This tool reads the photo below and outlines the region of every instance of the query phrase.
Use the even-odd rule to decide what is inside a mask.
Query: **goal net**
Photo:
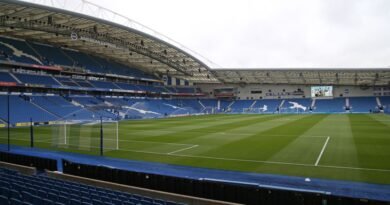
[[[115,150],[119,150],[119,142],[118,121],[104,120],[63,120],[59,121],[51,122],[50,127],[51,137],[50,141],[51,145],[62,149],[68,149],[84,151],[93,153],[98,152],[99,154],[101,147],[101,143],[104,152]]]

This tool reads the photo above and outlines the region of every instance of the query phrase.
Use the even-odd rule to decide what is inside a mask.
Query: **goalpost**
[[[75,149],[89,151],[97,151],[102,147],[104,151],[110,151],[119,149],[119,122],[112,120],[63,120],[61,121],[55,121],[50,123],[51,133],[52,138],[51,141],[52,146],[63,148]]]

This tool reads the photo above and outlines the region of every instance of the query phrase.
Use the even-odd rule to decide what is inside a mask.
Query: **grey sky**
[[[390,0],[384,0],[275,0],[136,0],[89,0],[92,2],[122,14],[151,28],[177,41],[200,54],[224,68],[253,68],[276,67],[390,67]]]

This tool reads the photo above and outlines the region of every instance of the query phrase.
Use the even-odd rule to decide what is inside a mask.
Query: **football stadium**
[[[141,205],[226,204],[316,204],[320,205],[343,204],[390,204],[390,69],[385,67],[357,68],[266,68],[250,69],[212,68],[207,59],[173,40],[112,11],[87,1],[80,1],[83,8],[90,8],[114,16],[116,20],[64,8],[53,3],[44,5],[25,1],[0,0],[0,204],[13,205],[49,204],[54,205]]]

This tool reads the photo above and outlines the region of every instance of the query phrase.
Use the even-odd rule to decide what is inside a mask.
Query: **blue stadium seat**
[[[0,205],[20,204],[29,205],[33,204],[46,205],[166,205],[165,201],[144,196],[137,194],[132,194],[83,184],[79,183],[64,181],[57,179],[53,179],[42,175],[38,176],[36,175],[28,176],[14,172],[8,171],[8,169],[0,168],[0,178],[1,184],[11,185],[12,189],[8,189],[7,187],[0,187]],[[57,190],[58,186],[69,187],[63,189],[64,191]],[[29,186],[35,188],[33,189],[25,188],[24,186]],[[34,190],[33,194],[29,192]],[[173,201],[172,204],[176,204]]]
[[[12,198],[10,200],[10,204],[13,205],[22,205],[22,201],[20,199]]]
[[[58,201],[58,195],[54,193],[50,192],[48,194],[48,199],[52,200],[53,201]]]
[[[18,199],[18,200],[22,199],[22,197],[19,192],[19,191],[12,189],[11,188],[10,193],[11,191],[10,198]]]
[[[33,195],[32,198],[32,203],[35,204],[44,204],[44,203],[43,199],[35,195]]]
[[[71,199],[70,200],[69,205],[82,205],[82,202],[79,200],[73,198]]]
[[[9,203],[8,197],[1,194],[0,195],[0,204],[8,205]]]
[[[9,73],[5,72],[0,72],[0,82],[17,82]]]
[[[0,187],[0,195],[7,197],[7,198],[10,197],[10,192],[9,188],[5,187]]]
[[[68,196],[67,198],[65,195],[60,195],[58,198],[58,202],[65,204],[68,204],[69,202]]]

